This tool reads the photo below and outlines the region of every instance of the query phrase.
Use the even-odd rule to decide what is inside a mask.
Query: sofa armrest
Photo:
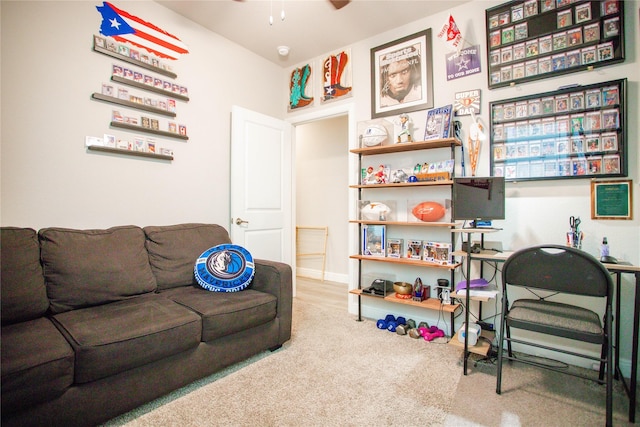
[[[280,323],[280,333],[279,344],[282,344],[291,338],[292,315],[292,300],[293,296],[292,281],[292,270],[290,266],[284,263],[259,259],[254,259],[255,274],[250,288],[271,294],[277,297],[277,317]]]

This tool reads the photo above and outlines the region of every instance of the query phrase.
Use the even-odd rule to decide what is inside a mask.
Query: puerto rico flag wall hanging
[[[109,2],[103,2],[103,6],[96,6],[97,10],[102,14],[102,22],[100,28],[100,34],[111,37],[117,41],[123,43],[129,43],[145,50],[161,58],[174,60],[178,59],[180,55],[189,53],[187,47],[180,39],[155,25],[118,8]]]

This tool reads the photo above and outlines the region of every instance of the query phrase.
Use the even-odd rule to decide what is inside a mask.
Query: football
[[[362,219],[372,221],[383,221],[387,220],[388,213],[391,213],[391,209],[386,205],[382,203],[377,202],[373,202],[364,206],[361,210]]]
[[[388,138],[388,134],[386,128],[381,125],[371,125],[365,129],[365,133],[361,136],[362,142],[365,146],[371,147],[375,146],[380,145]]]
[[[444,217],[446,212],[446,208],[438,202],[428,201],[417,204],[412,210],[412,213],[418,220],[426,222],[435,222]]]

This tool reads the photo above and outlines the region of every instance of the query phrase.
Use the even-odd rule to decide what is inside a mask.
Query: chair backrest
[[[612,290],[613,284],[611,276],[605,267],[593,256],[581,250],[565,246],[548,244],[530,247],[516,252],[508,258],[503,267],[502,275],[503,287],[507,285],[541,289],[581,295],[600,297],[609,297]]]

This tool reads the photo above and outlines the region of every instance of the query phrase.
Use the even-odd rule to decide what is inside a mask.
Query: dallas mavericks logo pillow
[[[222,244],[209,249],[200,255],[195,264],[194,271],[196,280],[200,286],[209,291],[222,292],[236,292],[245,289],[250,283],[254,275],[255,267],[252,256],[246,249],[240,246],[231,244]]]

